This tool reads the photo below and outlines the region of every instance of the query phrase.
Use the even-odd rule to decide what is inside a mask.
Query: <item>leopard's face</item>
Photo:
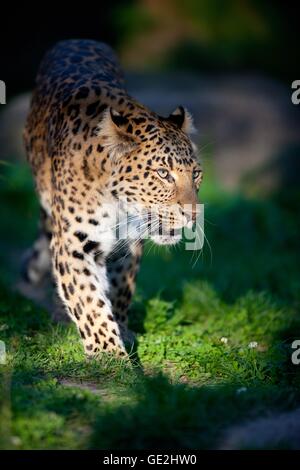
[[[116,144],[120,147],[114,150],[110,188],[111,194],[123,204],[129,214],[137,234],[142,237],[147,232],[155,243],[162,244],[174,244],[182,238],[182,228],[194,223],[197,213],[197,194],[202,178],[202,171],[195,153],[195,148],[187,134],[186,112],[180,107],[178,114],[173,114],[168,119],[160,118],[140,122],[142,118],[130,119],[117,115],[118,136],[123,142]],[[139,123],[134,126],[135,120]],[[111,115],[113,120],[116,115]]]

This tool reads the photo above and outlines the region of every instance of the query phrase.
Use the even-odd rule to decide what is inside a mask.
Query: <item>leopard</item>
[[[168,229],[150,231],[149,238],[158,245],[174,245],[183,237],[177,230],[194,223],[197,214],[198,194],[203,172],[192,136],[194,129],[192,116],[185,107],[179,106],[166,117],[154,112],[131,96],[126,89],[124,74],[116,54],[108,44],[89,39],[68,39],[56,43],[44,56],[39,67],[23,134],[27,158],[32,173],[40,208],[39,232],[27,259],[24,274],[27,282],[37,289],[42,278],[51,273],[58,295],[69,318],[75,323],[87,358],[93,358],[106,353],[128,358],[128,338],[132,338],[128,326],[129,308],[135,291],[136,279],[143,252],[145,227],[149,228],[149,217],[156,227]],[[116,229],[125,218],[133,229],[133,235],[119,239]]]

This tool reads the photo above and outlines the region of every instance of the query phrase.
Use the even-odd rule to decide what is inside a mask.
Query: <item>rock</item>
[[[11,161],[25,161],[25,153],[22,136],[24,126],[27,113],[29,108],[30,98],[30,93],[25,93],[14,98],[9,102],[7,104],[0,107],[0,160]]]
[[[300,449],[300,407],[295,410],[271,416],[258,419],[230,429],[226,432],[219,449],[227,450],[248,449],[272,449],[277,448]]]

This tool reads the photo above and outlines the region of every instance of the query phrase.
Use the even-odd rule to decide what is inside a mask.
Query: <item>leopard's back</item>
[[[37,75],[36,86],[33,94],[29,113],[24,131],[24,139],[28,160],[31,166],[35,179],[38,193],[48,207],[51,189],[51,159],[56,155],[65,155],[67,146],[69,153],[71,145],[83,147],[95,131],[104,110],[126,96],[123,73],[113,50],[106,44],[91,40],[66,40],[58,43],[47,53],[42,61]]]

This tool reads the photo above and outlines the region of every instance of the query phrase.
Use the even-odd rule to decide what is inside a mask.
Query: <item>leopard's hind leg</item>
[[[25,253],[22,265],[22,279],[18,285],[20,292],[27,297],[35,301],[48,310],[51,314],[52,320],[60,322],[69,322],[69,318],[62,303],[57,294],[52,273],[52,266],[50,248],[50,244],[52,236],[51,222],[51,218],[42,207],[40,213],[39,230],[38,235],[32,247]]]
[[[51,219],[43,208],[41,208],[40,213],[39,231],[38,236],[33,245],[25,254],[22,269],[22,277],[24,282],[34,287],[41,286],[47,277],[49,278],[51,271],[51,264],[50,249],[49,247],[52,235],[51,228]]]

